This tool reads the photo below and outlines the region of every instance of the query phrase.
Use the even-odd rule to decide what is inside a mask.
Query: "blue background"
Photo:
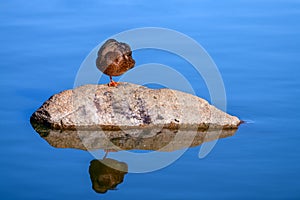
[[[299,118],[300,83],[299,79],[300,65],[300,2],[296,0],[262,0],[243,1],[237,0],[195,1],[97,1],[62,0],[44,1],[0,0],[0,87],[1,91],[0,106],[0,143],[0,199],[141,199],[271,199],[300,199],[300,193],[300,131]],[[220,140],[209,156],[203,159],[198,158],[199,147],[190,148],[181,158],[171,165],[161,170],[145,174],[127,174],[123,183],[118,186],[118,190],[101,195],[92,190],[88,172],[89,162],[94,158],[88,152],[71,149],[54,149],[33,130],[29,122],[30,115],[50,96],[60,91],[72,88],[77,71],[83,60],[94,47],[110,36],[126,30],[146,26],[164,27],[179,31],[193,38],[205,48],[217,65],[225,83],[228,105],[227,111],[250,123],[242,125],[234,136]],[[188,70],[185,62],[160,52],[145,51],[133,53],[138,63],[156,62],[173,65],[193,81],[197,95],[210,99],[201,79],[196,79],[192,70]],[[101,83],[105,83],[109,80],[105,78]]]

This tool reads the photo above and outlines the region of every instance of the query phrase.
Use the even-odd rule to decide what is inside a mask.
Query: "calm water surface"
[[[234,1],[160,1],[148,3],[144,1],[70,1],[66,0],[42,1],[1,0],[0,5],[0,77],[1,96],[0,101],[0,125],[1,131],[0,160],[0,199],[155,199],[295,199],[300,199],[300,122],[300,83],[299,79],[300,67],[300,2],[296,0]],[[30,115],[47,99],[53,94],[63,90],[72,88],[77,71],[83,60],[93,48],[108,37],[124,30],[147,26],[155,26],[169,28],[179,31],[193,38],[205,48],[217,64],[225,84],[228,104],[227,111],[250,123],[241,126],[234,136],[219,140],[212,152],[204,159],[198,159],[199,146],[191,148],[176,162],[165,168],[151,173],[139,174],[128,173],[117,189],[103,194],[96,193],[92,188],[89,171],[90,162],[95,158],[84,150],[53,148],[33,130],[29,122]],[[161,52],[143,51],[133,53],[138,65],[151,62],[167,64],[179,70],[192,81],[197,94],[209,100],[209,95],[201,78],[196,78],[186,62]],[[114,152],[108,156],[114,157]],[[100,82],[107,82],[107,78]]]

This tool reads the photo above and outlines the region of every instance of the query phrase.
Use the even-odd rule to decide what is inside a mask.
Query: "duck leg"
[[[105,149],[104,152],[105,150],[105,154],[103,158],[104,159],[106,159],[108,155],[109,152],[118,152],[118,150],[110,149]]]
[[[110,83],[109,81],[108,86],[112,87],[116,87],[118,84],[118,83],[112,80],[112,76],[110,76]]]

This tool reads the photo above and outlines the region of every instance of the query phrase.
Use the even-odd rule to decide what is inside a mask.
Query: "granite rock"
[[[85,85],[71,90],[67,90],[54,95],[47,100],[37,111],[32,114],[31,121],[34,127],[39,126],[43,126],[54,129],[69,130],[89,129],[118,130],[129,128],[157,127],[175,129],[188,128],[206,129],[211,128],[236,129],[242,121],[236,117],[228,114],[211,105],[205,100],[196,96],[175,90],[167,89],[150,89],[146,87],[129,83],[119,83],[118,87],[109,87],[106,85]]]

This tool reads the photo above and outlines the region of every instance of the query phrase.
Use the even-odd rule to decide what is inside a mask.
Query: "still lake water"
[[[300,105],[300,81],[299,77],[300,67],[300,2],[296,0],[234,1],[160,1],[155,2],[137,1],[70,1],[66,0],[40,1],[0,0],[0,67],[0,85],[1,89],[0,110],[1,143],[0,150],[0,195],[1,199],[185,199],[300,199]],[[164,27],[179,31],[193,38],[205,48],[218,66],[226,88],[227,102],[227,111],[249,122],[242,125],[234,136],[220,139],[211,153],[203,159],[198,158],[199,146],[191,148],[179,159],[171,165],[155,172],[139,174],[129,173],[125,175],[123,183],[119,184],[115,190],[102,194],[96,193],[92,188],[89,172],[89,166],[94,157],[84,150],[53,148],[33,130],[29,122],[30,115],[47,99],[53,94],[63,90],[72,88],[77,71],[83,60],[94,47],[110,36],[129,29],[148,26]],[[133,52],[138,64],[152,62],[164,63],[179,69],[192,81],[197,94],[209,100],[209,96],[200,79],[193,78],[194,74],[192,70],[185,70],[186,63],[159,52]],[[107,78],[100,83],[107,82]]]

